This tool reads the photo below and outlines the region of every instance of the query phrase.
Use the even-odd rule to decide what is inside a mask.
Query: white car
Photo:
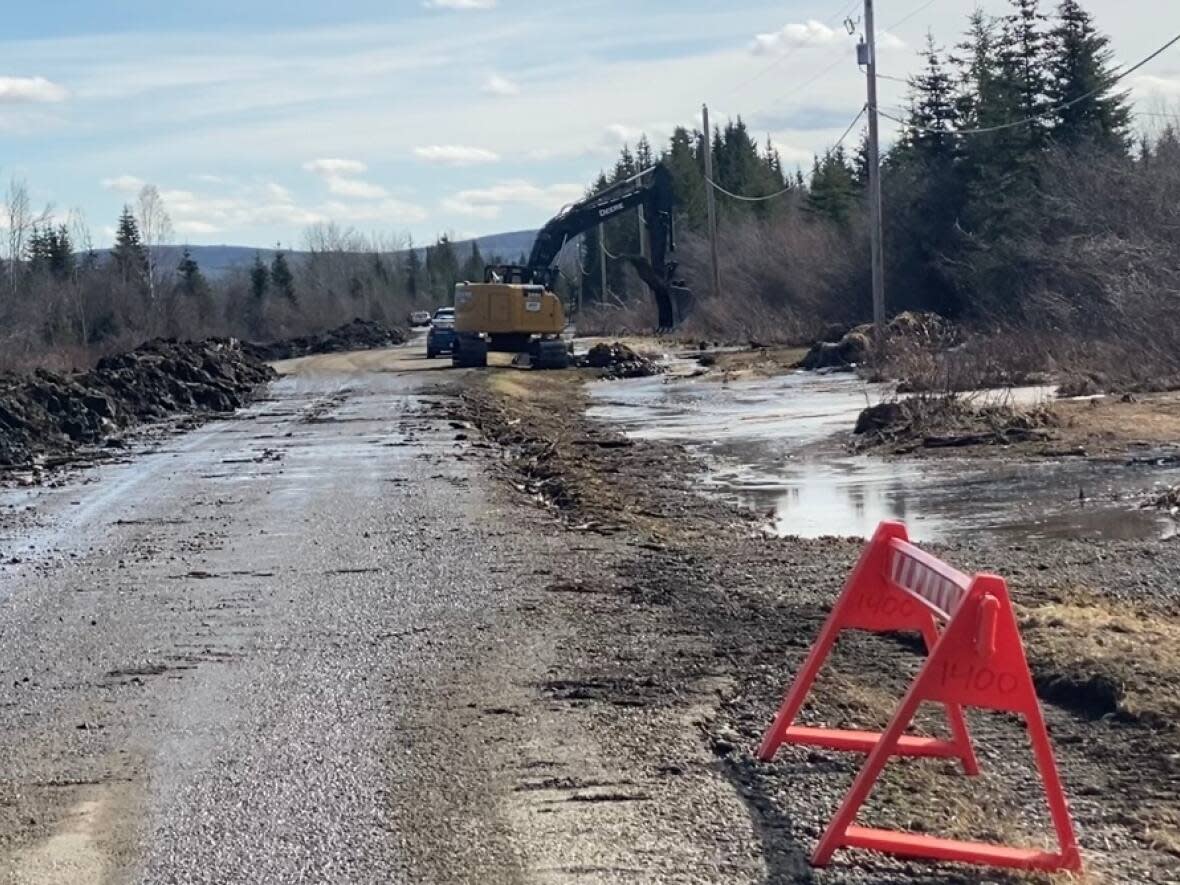
[[[410,322],[413,327],[422,327],[430,325],[431,321],[431,314],[427,311],[415,311],[410,314]]]

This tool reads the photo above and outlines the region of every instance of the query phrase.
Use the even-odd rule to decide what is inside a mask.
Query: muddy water
[[[982,531],[1032,539],[1171,537],[1180,526],[1166,515],[1138,509],[1143,497],[1159,484],[1180,482],[1180,469],[1068,459],[1031,463],[981,464],[967,460],[914,461],[849,454],[843,440],[863,408],[889,394],[888,388],[866,384],[853,376],[797,373],[774,378],[722,383],[682,377],[660,377],[592,385],[593,401],[589,415],[622,427],[631,437],[677,441],[704,457],[710,469],[705,482],[711,491],[766,513],[776,534],[815,537],[827,535],[867,536],[882,519],[906,520],[913,535],[922,540],[947,540],[964,533]],[[1047,390],[1027,388],[1004,394],[1024,403],[1047,396]]]

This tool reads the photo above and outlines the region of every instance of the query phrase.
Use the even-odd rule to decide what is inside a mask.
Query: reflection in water
[[[866,536],[884,519],[905,520],[915,538],[928,541],[979,530],[1030,538],[1092,537],[1125,539],[1172,536],[1177,525],[1168,517],[1122,504],[1156,484],[1180,482],[1180,470],[1093,463],[1086,460],[980,465],[967,461],[908,461],[816,452],[814,444],[850,429],[866,403],[878,401],[888,391],[850,376],[799,374],[724,384],[690,380],[642,379],[593,385],[595,402],[589,414],[622,426],[633,437],[679,441],[704,456],[711,467],[706,484],[713,492],[767,512],[778,535],[823,536]],[[1026,399],[1044,394],[1030,389],[1015,394]],[[1085,489],[1087,501],[1079,501],[1079,489]]]

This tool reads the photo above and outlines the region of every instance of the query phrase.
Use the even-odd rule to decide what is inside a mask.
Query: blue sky
[[[0,177],[26,179],[35,203],[85,215],[97,245],[106,244],[119,210],[145,182],[159,187],[181,242],[300,246],[307,226],[327,220],[368,233],[428,240],[442,231],[464,236],[537,226],[580,192],[592,177],[643,130],[662,140],[676,124],[693,125],[705,100],[718,120],[741,113],[761,139],[771,135],[789,163],[809,166],[811,156],[838,137],[863,102],[863,81],[840,21],[857,0],[676,0],[566,0],[541,4],[533,0],[210,0],[187,2],[56,0],[48,5],[20,4],[7,11],[0,41]],[[928,27],[943,44],[956,41],[972,0],[877,0],[883,73],[905,76]],[[1137,60],[1180,29],[1180,8],[1171,0],[1091,0],[1086,4],[1113,39],[1119,60]],[[1131,81],[1140,109],[1161,113],[1180,99],[1180,53],[1177,49]],[[904,86],[886,83],[881,104],[900,105]],[[983,0],[984,9],[1000,11],[1004,0]]]

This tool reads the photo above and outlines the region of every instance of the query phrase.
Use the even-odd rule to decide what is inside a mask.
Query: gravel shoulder
[[[597,611],[586,627],[596,631],[598,655],[579,662],[582,680],[610,696],[642,685],[646,704],[659,708],[706,681],[722,696],[720,711],[702,718],[697,737],[743,797],[756,829],[770,882],[978,882],[1039,880],[955,867],[905,863],[867,854],[844,851],[827,871],[811,871],[805,860],[856,770],[858,757],[787,747],[771,766],[754,761],[753,751],[861,548],[859,541],[772,539],[762,534],[754,516],[697,495],[692,482],[699,465],[678,446],[622,438],[583,416],[584,399],[576,375],[520,374],[469,379],[461,413],[506,451],[504,477],[522,493],[544,502],[566,525],[627,540],[632,553],[615,564],[615,575],[630,597],[630,606],[610,618]],[[1170,542],[1021,544],[980,541],[943,547],[939,552],[962,568],[999,571],[1010,581],[1092,882],[1180,881],[1180,738],[1180,671],[1175,653],[1180,546]],[[1048,832],[1022,729],[1008,717],[980,713],[970,718],[986,774],[970,781],[942,762],[908,761],[891,765],[862,817],[866,822],[965,837],[1004,839],[1040,845]],[[912,640],[854,635],[843,641],[805,716],[810,721],[871,728],[882,726],[917,666]],[[638,647],[627,640],[638,631],[645,639]]]

